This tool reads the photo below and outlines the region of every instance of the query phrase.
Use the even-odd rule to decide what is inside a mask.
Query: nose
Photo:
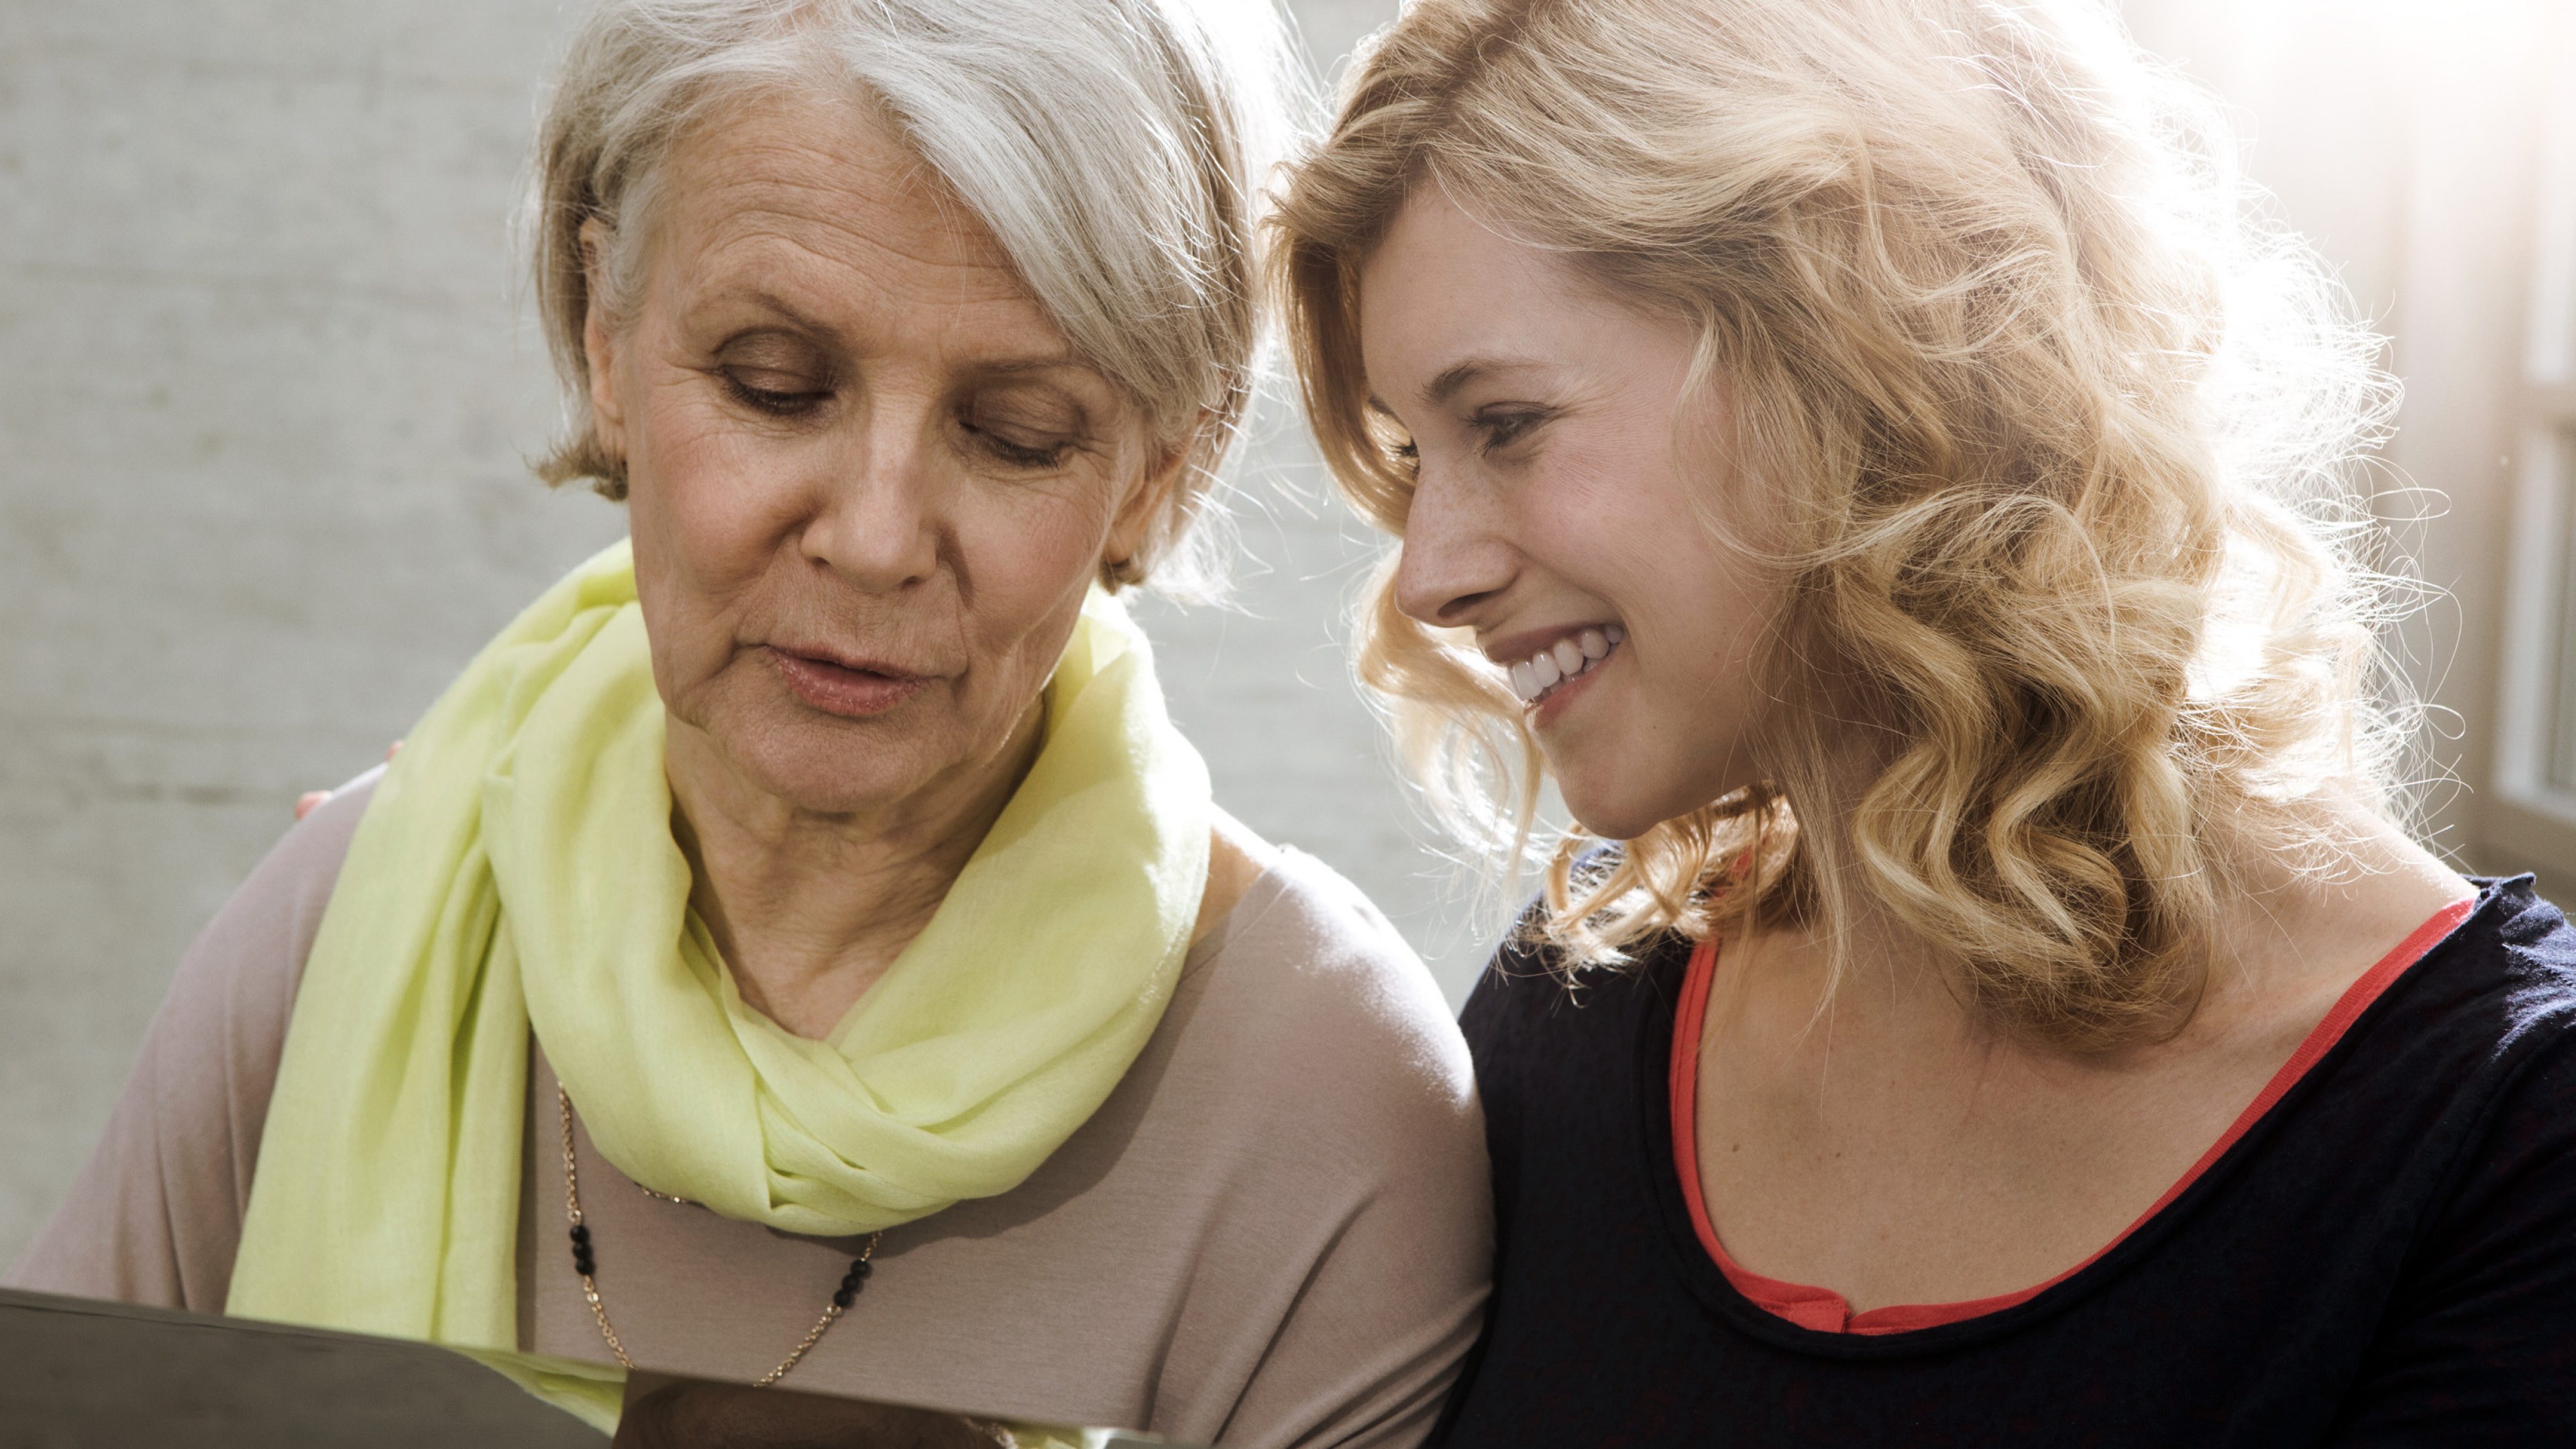
[[[869,418],[843,448],[836,450],[818,483],[820,498],[802,533],[803,553],[869,593],[891,593],[928,580],[937,570],[940,548],[939,477],[934,458],[935,441],[920,418],[886,415],[888,408]]]
[[[1517,556],[1504,537],[1492,492],[1445,470],[1425,467],[1410,503],[1403,532],[1395,581],[1395,603],[1404,614],[1428,626],[1451,627],[1472,623],[1479,608],[1511,583]]]

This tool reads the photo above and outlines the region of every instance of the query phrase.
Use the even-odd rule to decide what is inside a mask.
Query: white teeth
[[[1529,658],[1510,665],[1506,671],[1511,688],[1525,707],[1536,704],[1561,684],[1589,671],[1594,664],[1607,657],[1624,638],[1624,629],[1614,624],[1583,630],[1579,635],[1567,636]]]

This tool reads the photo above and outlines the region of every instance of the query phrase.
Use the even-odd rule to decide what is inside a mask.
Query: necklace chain
[[[591,1238],[580,1203],[572,1110],[567,1090],[557,1083],[567,1210],[574,1261],[585,1299],[604,1340],[617,1362],[631,1371],[636,1367],[615,1331],[597,1288]],[[851,1305],[873,1271],[872,1258],[882,1237],[882,1231],[870,1234],[829,1303],[798,1345],[774,1368],[753,1382],[752,1387],[768,1387],[777,1383],[803,1359]],[[684,1205],[687,1200],[639,1186],[639,1190],[661,1201]]]

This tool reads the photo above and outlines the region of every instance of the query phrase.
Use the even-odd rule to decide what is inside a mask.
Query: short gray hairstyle
[[[1131,397],[1183,465],[1173,499],[1134,558],[1103,563],[1103,582],[1113,588],[1156,577],[1164,592],[1207,592],[1219,575],[1200,517],[1249,404],[1262,332],[1252,251],[1260,189],[1304,93],[1271,0],[601,0],[574,37],[540,131],[533,199],[535,294],[569,409],[569,438],[536,469],[551,484],[586,478],[611,499],[625,496],[624,463],[600,444],[590,409],[583,325],[592,300],[581,229],[599,219],[616,239],[601,262],[601,302],[614,318],[632,295],[665,161],[682,138],[757,96],[791,90],[872,100],[985,224],[1073,347]]]

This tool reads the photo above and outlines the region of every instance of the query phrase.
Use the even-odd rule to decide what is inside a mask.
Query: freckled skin
[[[1754,778],[1746,747],[1759,713],[1748,693],[1752,648],[1774,606],[1771,589],[1712,528],[1713,511],[1747,512],[1727,445],[1730,424],[1722,387],[1684,392],[1697,337],[1689,326],[1619,306],[1553,254],[1509,238],[1433,190],[1416,195],[1362,269],[1360,314],[1364,364],[1374,397],[1413,438],[1420,469],[1397,580],[1399,607],[1428,624],[1472,627],[1481,645],[1508,641],[1534,630],[1616,620],[1628,639],[1560,709],[1537,715],[1535,734],[1572,814],[1596,834],[1625,839],[1710,801]],[[1444,397],[1431,396],[1444,372],[1475,360],[1490,363]]]

